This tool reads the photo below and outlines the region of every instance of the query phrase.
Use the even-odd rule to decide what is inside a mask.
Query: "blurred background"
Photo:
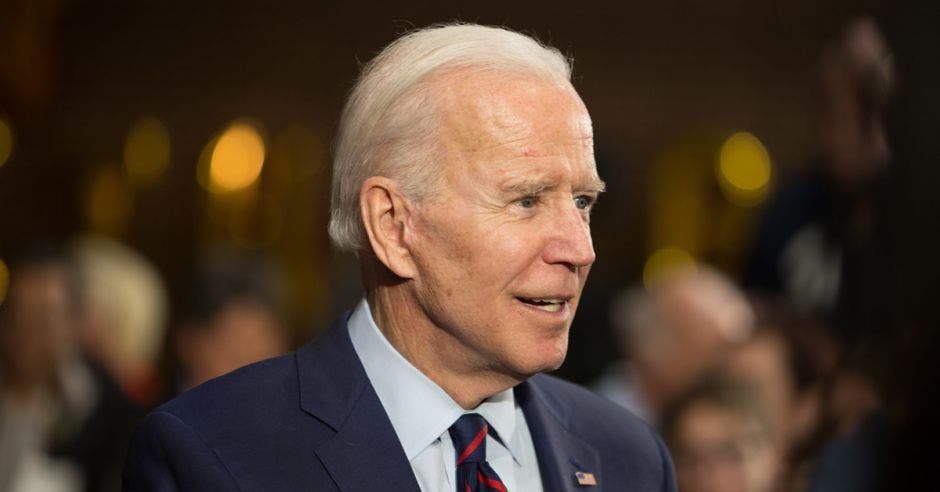
[[[316,2],[0,0],[0,387],[0,490],[113,490],[118,486],[124,440],[140,413],[186,388],[252,361],[289,351],[317,334],[362,295],[355,259],[332,251],[327,236],[331,142],[343,101],[361,65],[403,31],[451,19],[505,26],[533,35],[574,58],[574,84],[593,116],[598,170],[609,186],[591,219],[597,257],[573,327],[568,361],[557,374],[593,388],[639,413],[667,436],[683,490],[890,490],[939,485],[929,465],[937,455],[930,394],[936,388],[940,234],[938,192],[940,18],[937,7],[869,1],[711,2],[398,2],[325,5]]]

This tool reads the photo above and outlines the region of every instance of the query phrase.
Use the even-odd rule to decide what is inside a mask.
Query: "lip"
[[[514,297],[518,299],[551,299],[569,302],[575,298],[575,294],[569,292],[541,293],[530,294],[528,293],[515,294]]]

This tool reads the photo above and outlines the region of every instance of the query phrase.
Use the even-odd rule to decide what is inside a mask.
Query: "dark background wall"
[[[68,237],[97,227],[85,209],[103,170],[118,169],[128,129],[142,116],[155,116],[166,126],[172,146],[169,168],[157,182],[145,187],[118,186],[113,207],[126,209],[126,219],[108,232],[130,243],[156,263],[174,293],[181,292],[193,259],[205,248],[223,244],[272,258],[286,270],[294,292],[289,311],[302,340],[358,295],[358,281],[354,261],[331,252],[325,233],[328,197],[329,147],[343,99],[362,63],[403,30],[436,22],[458,20],[505,25],[537,36],[574,57],[575,83],[594,119],[598,164],[610,190],[599,207],[594,223],[598,259],[575,327],[571,357],[563,373],[577,380],[590,380],[613,354],[607,341],[606,307],[614,291],[639,279],[646,257],[664,241],[656,236],[651,194],[686,192],[650,189],[651,169],[677,149],[705,167],[723,137],[742,129],[757,135],[770,153],[777,183],[801,168],[813,151],[812,106],[819,50],[852,15],[874,14],[897,45],[904,105],[896,111],[894,133],[904,148],[894,190],[899,256],[896,285],[930,289],[934,284],[920,266],[933,259],[934,244],[924,239],[936,231],[934,192],[936,177],[933,128],[918,109],[926,98],[935,105],[936,54],[923,47],[937,38],[922,11],[870,2],[753,2],[737,0],[714,2],[398,2],[356,3],[213,1],[194,2],[46,1],[6,0],[0,3],[0,113],[15,127],[15,152],[0,169],[0,256],[33,237]],[[262,128],[271,153],[280,145],[291,158],[268,160],[254,205],[226,215],[243,221],[241,235],[217,215],[217,205],[195,181],[196,165],[207,142],[233,120],[248,117]],[[735,273],[740,269],[761,206],[742,209],[722,203],[678,222],[710,221],[694,253]],[[895,290],[900,302],[914,303],[921,298]],[[927,305],[909,305],[915,319]]]

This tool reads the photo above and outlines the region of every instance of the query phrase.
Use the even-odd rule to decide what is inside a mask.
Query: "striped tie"
[[[496,473],[486,461],[485,440],[489,427],[485,419],[480,414],[464,414],[450,427],[449,431],[456,453],[456,492],[480,492],[495,491],[506,492],[506,488]]]

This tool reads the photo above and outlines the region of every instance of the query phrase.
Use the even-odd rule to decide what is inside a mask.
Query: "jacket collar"
[[[316,341],[297,351],[301,409],[335,430],[336,434],[316,447],[315,452],[340,490],[419,490],[419,486],[392,426],[375,392],[368,380],[349,338],[346,323],[350,312],[346,312]]]
[[[332,438],[318,445],[315,452],[341,490],[419,490],[418,484],[392,425],[367,377],[349,338],[346,322],[351,312],[346,312],[318,339],[297,351],[301,409],[337,432]],[[572,492],[585,490],[577,484],[575,473],[579,471],[589,472],[600,478],[601,463],[598,451],[570,429],[571,410],[564,400],[555,397],[540,384],[544,376],[535,376],[515,387],[515,396],[523,409],[537,455],[544,489],[549,492],[561,491]]]
[[[571,417],[571,409],[564,400],[555,397],[540,384],[545,376],[537,375],[516,387],[516,397],[523,410],[537,454],[544,490],[553,492],[557,491],[574,492],[587,490],[579,485],[575,473],[586,472],[594,475],[600,482],[601,474],[601,459],[595,447],[585,441],[570,427]]]

